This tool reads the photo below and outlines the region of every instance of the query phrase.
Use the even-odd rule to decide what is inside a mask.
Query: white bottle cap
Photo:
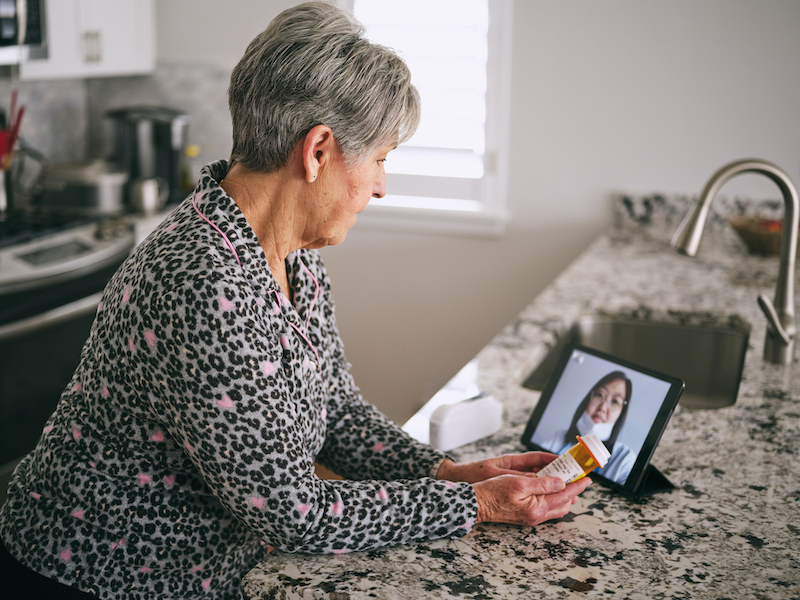
[[[604,467],[610,457],[610,453],[606,447],[594,433],[586,436],[578,436],[579,441],[590,453],[601,468]]]

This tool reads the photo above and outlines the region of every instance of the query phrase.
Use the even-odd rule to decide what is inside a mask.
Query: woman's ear
[[[331,129],[325,125],[317,125],[310,130],[306,135],[303,141],[302,157],[306,181],[310,183],[315,181],[317,177],[320,173],[333,159],[334,154],[337,148],[335,139]]]

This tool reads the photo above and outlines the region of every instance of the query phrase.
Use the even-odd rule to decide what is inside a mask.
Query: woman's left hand
[[[470,463],[458,464],[449,459],[445,459],[437,473],[437,479],[459,482],[474,483],[486,480],[496,476],[508,474],[515,475],[527,475],[532,476],[558,456],[545,452],[528,452],[520,454],[509,454]]]

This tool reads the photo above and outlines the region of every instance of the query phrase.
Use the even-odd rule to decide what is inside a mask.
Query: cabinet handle
[[[95,31],[95,62],[100,63],[102,60],[102,31]]]
[[[91,45],[92,32],[83,32],[82,38],[83,54],[84,58],[84,62],[88,63],[92,62]]]
[[[99,63],[102,58],[102,50],[101,31],[87,31],[82,35],[84,54],[84,61],[87,63]]]
[[[86,315],[96,311],[102,296],[102,291],[45,312],[0,326],[0,341],[4,341],[18,336],[38,331],[51,326]]]

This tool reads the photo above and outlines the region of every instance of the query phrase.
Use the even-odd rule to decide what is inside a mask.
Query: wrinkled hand
[[[438,479],[471,483],[477,482],[501,475],[531,475],[537,472],[556,458],[555,454],[544,452],[529,452],[521,454],[511,454],[469,463],[457,464],[448,459],[443,462],[437,474]]]
[[[577,498],[592,482],[588,477],[566,485],[560,478],[511,475],[502,475],[473,484],[478,504],[477,522],[496,522],[530,526],[537,525],[548,520],[560,518],[566,515]]]
[[[477,522],[498,522],[528,526],[533,526],[548,520],[560,518],[566,515],[577,498],[592,482],[588,477],[567,485],[561,479],[553,477],[537,478],[535,473],[555,459],[556,455],[544,452],[530,452],[522,454],[507,455],[466,464],[457,464],[445,459],[437,474],[437,478],[471,483],[475,491],[478,505]]]

